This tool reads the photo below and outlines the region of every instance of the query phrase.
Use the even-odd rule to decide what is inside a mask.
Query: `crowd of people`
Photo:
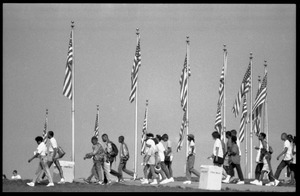
[[[108,185],[112,183],[112,179],[111,175],[117,177],[117,182],[124,182],[123,172],[131,176],[133,181],[137,179],[137,174],[127,169],[126,164],[130,157],[128,147],[123,136],[119,136],[118,141],[120,145],[118,149],[115,143],[110,140],[106,133],[101,136],[102,142],[98,141],[98,137],[94,136],[91,139],[92,147],[92,151],[84,155],[83,160],[89,159],[93,159],[93,165],[89,176],[83,181],[86,183],[92,183],[92,177],[96,178],[94,182],[103,185]],[[290,184],[295,184],[296,180],[295,172],[296,166],[296,137],[282,132],[281,138],[284,143],[284,150],[277,156],[277,160],[283,157],[274,175],[272,170],[271,161],[273,150],[271,146],[267,142],[265,133],[260,133],[258,137],[260,144],[256,149],[258,153],[256,158],[255,179],[249,183],[256,185],[277,186],[279,183],[279,177],[282,170],[287,167],[290,172]],[[143,177],[140,179],[142,184],[148,184],[152,185],[163,184],[174,182],[172,167],[173,154],[172,149],[172,144],[167,134],[159,135],[154,136],[152,133],[147,133],[145,141],[145,147],[142,153],[143,157]],[[242,155],[236,129],[226,132],[226,140],[221,140],[221,136],[219,132],[215,131],[211,134],[214,142],[212,155],[207,158],[212,160],[214,166],[222,167],[222,183],[228,183],[245,184],[240,162]],[[54,162],[59,172],[61,179],[58,184],[65,183],[63,171],[58,160],[62,157],[59,152],[59,147],[52,131],[48,131],[47,136],[49,143],[47,148],[43,137],[39,136],[34,139],[38,145],[33,157],[28,160],[29,163],[35,158],[39,158],[39,165],[32,182],[26,183],[30,186],[34,186],[47,176],[49,183],[46,187],[54,186],[53,180],[49,169]],[[186,180],[182,184],[192,184],[191,175],[193,174],[199,178],[201,174],[194,167],[196,155],[195,138],[193,134],[187,134],[188,152],[186,159]],[[112,165],[116,160],[119,156],[119,163],[117,172],[112,169]],[[268,179],[269,183],[262,183],[266,175]],[[234,168],[236,169],[238,180],[234,177]]]

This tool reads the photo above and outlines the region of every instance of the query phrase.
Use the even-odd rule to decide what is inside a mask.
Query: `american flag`
[[[260,105],[254,112],[252,115],[253,125],[253,132],[258,136],[261,130],[261,119],[262,109],[262,105]],[[261,80],[259,75],[258,84],[258,92],[257,90],[256,98],[258,97],[260,86],[261,88]]]
[[[247,121],[247,116],[248,118],[247,111],[247,105],[246,94],[244,97],[242,110],[242,114],[240,124],[240,128],[239,135],[238,137],[240,142],[242,142],[244,140],[245,134],[245,128]]]
[[[73,53],[73,40],[72,42],[73,36],[73,32],[71,31],[69,43],[68,53],[67,56],[67,60],[65,72],[65,77],[63,87],[63,95],[70,99],[72,99],[72,71]]]
[[[187,105],[187,81],[189,76],[191,76],[190,67],[189,65],[187,68],[187,56],[186,54],[184,64],[183,66],[182,73],[180,77],[179,84],[180,82],[180,94],[181,106],[184,111],[186,111]]]
[[[261,86],[259,90],[256,98],[252,109],[252,113],[254,113],[255,110],[261,105],[265,102],[267,95],[267,73],[266,71],[264,78],[263,78]]]
[[[215,122],[215,126],[216,132],[217,130],[220,134],[221,132],[222,123],[221,114],[221,103],[218,103],[216,118]]]
[[[43,135],[42,133],[43,140],[46,144],[47,140],[47,134],[48,130],[47,132],[48,126],[48,117],[47,119],[48,113],[48,109],[46,109],[45,123],[44,126]]]
[[[96,136],[98,139],[99,135],[99,109],[97,108],[96,120],[95,121],[94,136]]]
[[[179,140],[177,146],[177,151],[178,153],[181,149],[183,145],[184,137],[184,129],[186,128],[187,122],[186,116],[186,112],[185,110],[183,117],[180,129],[179,136]]]
[[[138,39],[136,48],[136,52],[135,53],[133,65],[131,73],[131,90],[129,98],[130,103],[132,103],[134,101],[136,94],[137,82],[138,76],[138,72],[139,68],[141,65],[141,59],[140,42],[140,37],[138,32]]]
[[[145,149],[145,145],[146,141],[145,142],[147,131],[147,124],[148,108],[148,100],[146,100],[146,105],[145,114],[143,126],[142,132],[141,145],[141,154],[143,154]]]
[[[233,114],[234,112],[235,117],[237,117],[239,113],[240,107],[241,102],[244,95],[249,91],[251,84],[251,66],[252,62],[251,60],[247,69],[241,84],[240,89],[239,91],[233,107],[232,110]]]

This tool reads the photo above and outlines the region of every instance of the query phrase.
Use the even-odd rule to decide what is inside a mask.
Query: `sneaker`
[[[149,183],[148,179],[144,179],[141,183],[142,184],[148,184]]]
[[[169,179],[165,178],[167,179],[162,180],[159,184],[165,184],[170,182]]]
[[[264,185],[266,186],[275,186],[275,183],[274,182],[270,182],[266,184]]]
[[[261,186],[263,185],[262,182],[263,181],[258,181],[256,184],[256,185]]]
[[[250,184],[252,184],[256,185],[258,182],[258,180],[256,178],[254,181],[250,181]]]
[[[133,178],[134,182],[137,178],[137,177],[136,173],[134,173]]]
[[[229,181],[231,177],[230,175],[227,175],[226,179],[221,181],[224,183],[229,183]]]
[[[156,179],[154,179],[153,182],[149,183],[152,185],[157,185],[158,183]]]
[[[64,184],[65,182],[64,178],[60,178],[62,179],[57,183],[60,184]]]
[[[83,183],[89,184],[92,182],[86,179],[82,180],[85,182]]]
[[[241,184],[245,184],[244,181],[238,181],[236,184],[240,185]]]
[[[54,183],[49,183],[49,184],[45,186],[48,187],[54,186]]]
[[[184,180],[183,184],[191,184],[191,181],[189,180],[185,181]]]
[[[97,184],[103,185],[107,184],[103,181],[99,181],[99,183]]]
[[[121,183],[125,182],[124,179],[118,179],[118,182]]]
[[[105,184],[107,185],[111,185],[112,183],[112,181],[109,181]]]
[[[275,179],[275,181],[274,186],[278,186],[278,185],[280,181]]]
[[[26,184],[29,186],[34,187],[35,185],[35,183],[34,182],[30,182]]]
[[[172,177],[170,178],[169,179],[170,182],[174,182],[174,178]]]

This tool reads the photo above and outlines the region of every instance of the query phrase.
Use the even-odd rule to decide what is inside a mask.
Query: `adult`
[[[143,162],[144,168],[144,180],[140,183],[144,184],[148,184],[149,183],[147,171],[148,171],[149,168],[151,173],[153,181],[149,184],[154,185],[158,184],[157,176],[155,173],[155,172],[154,168],[157,162],[156,155],[155,157],[156,149],[155,143],[153,139],[148,139],[145,145],[146,145],[148,149],[146,153],[146,155]]]
[[[276,187],[279,183],[279,179],[278,181],[281,172],[285,167],[289,165],[292,160],[292,146],[288,139],[287,140],[287,135],[286,133],[282,133],[281,138],[282,141],[284,141],[284,150],[277,156],[277,160],[279,160],[282,155],[284,157],[278,166],[274,176],[275,176],[275,180],[274,184]]]
[[[291,179],[290,184],[295,184],[296,182],[296,174],[295,176],[296,170],[296,136],[294,136],[293,140],[292,155],[292,160],[290,164],[291,174]]]
[[[164,173],[166,177],[166,179],[163,183],[163,181],[159,184],[163,184],[167,183],[172,182],[172,181],[169,170],[168,169],[165,163],[165,150],[166,150],[162,142],[162,137],[160,135],[156,135],[156,139],[158,140],[158,144],[156,145],[158,150],[158,154],[160,159],[160,163],[159,164],[161,165],[159,165],[161,169]]]
[[[54,163],[58,170],[60,175],[61,179],[58,183],[59,184],[64,184],[65,182],[65,181],[62,168],[61,167],[58,159],[60,158],[58,152],[58,145],[56,139],[54,137],[54,132],[52,131],[48,131],[47,136],[48,140],[49,138],[48,156],[48,160],[47,162],[49,169],[53,163]],[[45,176],[45,172],[42,177],[42,180]]]
[[[101,183],[102,178],[102,174],[101,169],[104,162],[104,154],[105,156],[104,150],[102,146],[98,141],[98,138],[95,136],[94,135],[91,139],[92,147],[92,152],[86,154],[83,159],[92,158],[93,158],[93,165],[92,167],[90,176],[86,179],[84,180],[86,183],[90,183],[93,176],[95,176],[96,182],[97,183]]]
[[[17,170],[15,170],[14,169],[13,174],[11,178],[13,180],[17,180],[21,179],[21,177],[17,172]]]
[[[126,168],[126,164],[129,158],[129,151],[127,145],[124,141],[124,136],[119,136],[118,141],[119,139],[120,147],[120,160],[118,168],[118,172],[121,176],[120,178],[120,182],[124,182],[122,171],[133,177],[133,180],[137,179],[136,178],[136,174],[133,172],[127,169]]]
[[[220,139],[220,134],[216,131],[215,130],[212,134],[213,139],[215,140],[213,148],[213,152],[211,156],[207,158],[211,158],[213,159],[213,163],[216,167],[217,166],[221,167],[224,161],[224,155],[222,143]]]
[[[273,180],[274,181],[275,179],[273,175],[271,164],[270,159],[271,161],[271,156],[269,152],[268,152],[266,148],[262,148],[261,151],[261,159],[263,163],[263,167],[261,171],[260,178],[257,184],[256,182],[256,185],[262,186],[263,184],[263,178],[266,173],[271,181]]]
[[[185,184],[191,184],[191,175],[192,173],[196,175],[199,179],[200,177],[200,173],[195,169],[194,168],[195,156],[196,152],[195,147],[195,139],[193,134],[188,134],[187,137],[188,135],[187,141],[188,139],[188,155],[186,165],[186,176],[187,180],[182,183]]]
[[[233,171],[234,168],[236,168],[238,174],[239,180],[237,183],[238,184],[244,184],[244,180],[243,175],[240,164],[240,161],[239,148],[237,144],[237,137],[234,135],[233,134],[231,138],[232,142],[232,145],[228,155],[229,155],[229,166],[230,176],[234,176]]]
[[[172,143],[169,138],[167,134],[163,134],[162,137],[162,139],[165,150],[164,152],[165,156],[164,162],[169,172],[170,176],[170,180],[168,181],[173,182],[174,182],[172,166],[173,155],[172,150]]]
[[[232,143],[231,138],[231,131],[226,131],[225,136],[227,140],[226,144],[226,148],[225,148],[226,150],[224,154],[224,158],[223,169],[222,174],[225,179],[223,180],[222,181],[222,182],[227,183],[229,183],[231,176],[230,177],[229,164],[229,158],[228,154],[231,148]],[[234,172],[233,170],[233,174],[234,176]]]
[[[34,156],[28,160],[29,164],[34,158],[39,158],[40,160],[38,167],[38,168],[32,181],[26,184],[32,187],[36,185],[35,184],[37,180],[42,173],[44,171],[49,180],[49,184],[46,185],[47,187],[54,186],[54,185],[47,162],[47,148],[44,142],[43,141],[43,137],[39,136],[38,135],[35,139],[38,145],[37,150],[34,152]]]
[[[112,142],[109,139],[107,134],[103,134],[102,136],[102,140],[104,144],[104,148],[106,156],[106,159],[110,165],[110,174],[116,176],[118,178],[118,182],[120,182],[121,176],[118,172],[112,169],[112,164],[115,159],[116,158],[112,156],[113,150]],[[104,180],[102,184],[101,182],[102,186],[104,184],[109,184],[112,182],[107,179],[107,176],[104,172]]]
[[[269,147],[267,142],[266,139],[266,134],[262,132],[258,135],[259,142],[259,146],[257,146],[253,147],[257,150],[256,162],[255,175],[255,179],[254,181],[250,181],[250,183],[256,185],[260,185],[261,183],[259,181],[262,169],[264,164],[261,155],[261,149],[265,148],[268,152],[269,151]],[[271,159],[271,155],[269,154],[270,159]]]

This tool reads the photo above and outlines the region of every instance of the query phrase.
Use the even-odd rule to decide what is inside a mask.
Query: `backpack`
[[[110,153],[110,157],[114,158],[115,157],[118,155],[118,149],[116,145],[112,142],[110,140],[110,142],[112,146],[112,151]]]
[[[269,146],[269,153],[272,154],[273,152],[273,150],[271,146]]]

